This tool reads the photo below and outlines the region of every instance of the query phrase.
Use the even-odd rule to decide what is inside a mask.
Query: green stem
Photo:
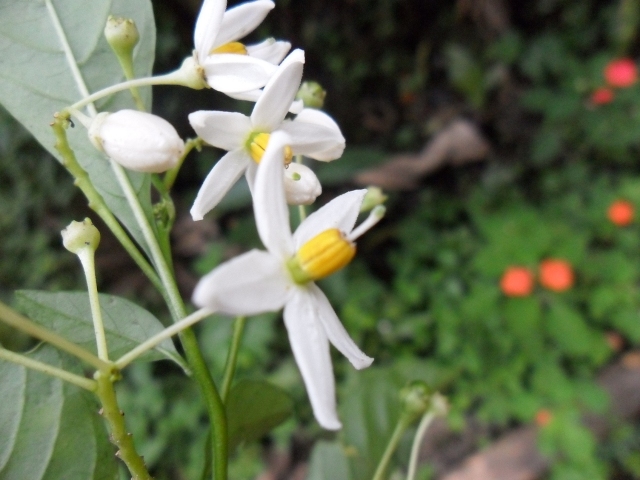
[[[131,434],[127,432],[124,420],[124,414],[120,409],[118,405],[111,375],[105,372],[100,371],[95,374],[95,379],[97,383],[97,394],[102,406],[101,413],[105,419],[109,427],[110,433],[110,440],[118,449],[115,455],[124,462],[132,476],[132,480],[153,480],[148,472],[143,459],[136,451]]]
[[[107,362],[109,361],[108,354],[108,350],[105,333],[98,293],[95,272],[94,249],[90,247],[84,247],[77,253],[82,265],[86,279],[92,317],[97,347],[98,357]]]
[[[55,147],[60,153],[63,165],[75,179],[75,183],[81,190],[89,202],[88,206],[98,214],[127,252],[149,279],[156,289],[163,293],[164,289],[156,273],[144,256],[138,249],[107,206],[102,197],[93,185],[87,173],[79,164],[68,142],[65,126],[67,119],[56,113],[52,126],[56,139]]]
[[[388,443],[385,451],[371,480],[383,480],[386,470],[403,434],[410,423],[407,419],[405,415],[401,415],[395,428],[391,438]]]
[[[0,347],[0,360],[6,360],[60,379],[68,382],[77,386],[93,392],[96,390],[97,386],[95,381],[85,378],[67,371],[30,358],[24,355],[10,351]]]
[[[232,340],[226,361],[222,387],[221,388],[221,393],[222,401],[226,403],[233,379],[236,367],[238,354],[241,341],[245,326],[247,321],[246,317],[237,317],[234,322]]]
[[[32,336],[48,343],[84,361],[97,369],[109,369],[111,365],[95,356],[95,355],[61,336],[40,326],[16,312],[0,301],[0,318],[3,322]]]
[[[419,425],[415,435],[411,450],[408,472],[407,476],[407,480],[414,480],[417,469],[418,458],[419,456],[420,446],[428,428],[437,414],[431,410],[425,415],[424,415]]]
[[[214,311],[207,308],[203,308],[168,327],[139,345],[121,357],[115,362],[115,366],[120,370],[144,353],[158,345],[163,341],[169,338],[212,314]]]
[[[306,212],[306,207],[303,205],[298,205],[299,221],[299,223],[301,223],[305,220],[307,215]],[[297,164],[302,164],[303,160],[303,156],[301,155],[296,155],[295,159]]]
[[[191,328],[182,331],[180,338],[187,358],[204,397],[211,422],[212,432],[214,439],[214,468],[216,480],[227,480],[228,446],[226,413],[221,398],[198,346],[197,340]],[[170,269],[164,257],[150,224],[124,171],[120,165],[111,160],[112,168],[147,242],[155,265],[166,293],[169,306],[174,322],[186,316],[185,309]]]
[[[181,167],[184,161],[192,149],[196,148],[199,152],[205,142],[200,138],[198,137],[194,139],[188,139],[185,143],[185,149],[176,166],[174,166],[171,170],[167,171],[165,175],[163,180],[166,190],[170,191],[174,184]]]
[[[105,88],[86,97],[70,106],[70,109],[79,109],[100,99],[118,92],[144,86],[163,85],[184,85],[184,76],[180,70],[176,70],[167,74],[158,76],[139,78],[130,80]]]
[[[133,80],[135,76],[132,57],[130,53],[129,55],[125,56],[120,55],[116,55],[126,79],[129,81]],[[136,86],[130,88],[130,92],[136,104],[136,108],[140,111],[146,111],[144,103]]]

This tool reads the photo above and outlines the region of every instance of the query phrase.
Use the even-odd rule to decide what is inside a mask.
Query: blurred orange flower
[[[604,77],[608,84],[614,87],[620,87],[622,88],[631,86],[637,81],[638,77],[637,67],[634,61],[628,58],[615,59],[608,63],[604,69]]]
[[[572,267],[567,261],[559,259],[547,259],[540,263],[540,281],[541,285],[550,290],[561,292],[566,290],[572,287],[574,282],[574,275]]]
[[[607,104],[612,102],[614,98],[614,92],[610,88],[604,87],[600,87],[593,91],[590,98],[592,104],[597,105],[602,105]]]
[[[535,422],[539,427],[543,427],[549,424],[553,418],[552,414],[549,410],[545,409],[541,409],[536,413],[535,418]]]
[[[633,221],[634,215],[634,209],[633,205],[629,202],[625,200],[617,200],[612,203],[609,207],[607,213],[608,219],[613,223],[618,226],[624,226],[628,225]]]
[[[501,279],[500,284],[501,290],[506,296],[517,297],[527,296],[533,291],[534,283],[534,274],[528,269],[524,267],[511,266],[506,269]]]

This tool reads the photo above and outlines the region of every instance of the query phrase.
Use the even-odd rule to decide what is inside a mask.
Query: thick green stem
[[[138,249],[107,206],[102,197],[93,185],[87,173],[79,164],[68,142],[65,126],[67,119],[56,113],[52,126],[56,139],[55,147],[61,155],[63,165],[75,179],[75,183],[81,190],[89,202],[88,206],[98,214],[131,257],[160,292],[164,290],[162,285],[156,273],[144,256]]]
[[[90,391],[94,392],[97,387],[95,381],[85,378],[67,371],[30,358],[24,355],[10,351],[0,347],[0,360],[5,360],[46,374],[60,379]]]
[[[230,347],[226,361],[222,387],[221,392],[222,401],[226,403],[233,379],[236,367],[239,349],[246,322],[246,317],[237,317],[234,322],[232,341]]]
[[[48,343],[82,360],[98,369],[110,368],[110,364],[100,359],[90,352],[59,335],[42,327],[16,312],[0,301],[0,320],[7,324],[32,336]]]
[[[371,480],[384,480],[385,474],[393,454],[395,451],[404,432],[411,423],[405,415],[401,415],[395,428],[391,438],[388,443],[385,451]]]
[[[223,403],[201,352],[192,329],[186,329],[181,333],[180,337],[186,356],[203,395],[211,421],[214,441],[214,468],[216,480],[227,480],[228,447],[226,414]],[[175,322],[185,317],[186,312],[172,274],[155,236],[152,228],[122,167],[111,160],[112,168],[147,242],[155,265],[167,295],[168,305]]]
[[[95,377],[97,384],[97,394],[102,406],[101,413],[107,422],[109,428],[111,441],[118,449],[115,455],[124,462],[132,476],[132,480],[153,480],[148,472],[143,459],[136,451],[131,434],[127,432],[124,420],[124,414],[119,408],[116,397],[112,378],[110,373],[102,371],[97,371]]]

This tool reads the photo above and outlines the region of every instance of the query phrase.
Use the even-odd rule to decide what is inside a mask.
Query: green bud
[[[319,83],[311,81],[307,81],[302,83],[295,98],[303,101],[305,107],[318,109],[322,109],[326,95],[326,92]]]
[[[402,415],[406,417],[407,422],[410,423],[418,419],[431,408],[431,391],[425,382],[421,381],[413,381],[401,389],[400,394],[400,398],[402,405]]]
[[[382,188],[374,186],[367,187],[367,192],[365,196],[361,205],[360,212],[365,212],[371,210],[377,206],[381,205],[387,200],[388,196],[384,194]]]
[[[82,222],[73,221],[61,232],[64,247],[72,253],[77,254],[83,249],[87,248],[94,251],[97,249],[100,241],[100,234],[97,228],[94,226],[89,218],[85,218]]]
[[[123,56],[131,56],[134,48],[137,44],[139,40],[139,33],[136,24],[132,19],[128,19],[121,17],[115,17],[110,15],[105,26],[104,33],[107,41],[118,57]]]

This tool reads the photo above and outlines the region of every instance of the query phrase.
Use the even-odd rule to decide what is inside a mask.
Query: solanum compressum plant
[[[174,73],[150,77],[155,33],[149,1],[116,0],[86,3],[81,0],[46,0],[36,5],[18,2],[4,6],[0,37],[8,73],[0,79],[0,101],[68,170],[96,213],[164,298],[172,324],[167,326],[133,302],[98,293],[94,257],[101,236],[89,219],[72,223],[63,232],[63,245],[78,257],[86,279],[87,292],[17,292],[18,304],[24,315],[0,303],[0,319],[47,344],[32,353],[23,354],[0,348],[0,385],[14,386],[0,408],[0,423],[9,427],[8,441],[0,442],[0,473],[8,478],[52,478],[63,464],[72,464],[78,478],[106,478],[117,475],[117,459],[122,460],[134,479],[152,478],[128,430],[114,388],[131,362],[166,358],[179,363],[198,385],[208,412],[211,435],[208,468],[216,480],[226,480],[230,441],[226,420],[234,411],[229,399],[246,315],[284,308],[284,317],[293,350],[317,420],[326,429],[339,429],[329,348],[331,342],[357,368],[365,368],[373,361],[354,344],[315,281],[347,265],[355,253],[355,240],[382,218],[383,208],[379,206],[354,230],[365,190],[345,193],[310,215],[292,235],[289,225],[287,198],[301,199],[298,203],[309,203],[319,194],[317,180],[300,182],[304,167],[297,156],[293,175],[284,170],[294,152],[326,161],[340,157],[345,141],[335,121],[319,110],[303,109],[294,99],[302,76],[303,52],[297,49],[279,66],[291,46],[286,42],[271,40],[249,47],[237,41],[258,25],[274,5],[270,0],[257,0],[227,10],[225,0],[204,0],[194,33],[195,52]],[[202,279],[193,297],[199,309],[192,314],[179,293],[173,271],[169,236],[175,214],[170,190],[183,162],[193,148],[201,148],[213,137],[220,146],[232,145],[249,170],[258,231],[267,252],[251,251],[227,262]],[[237,121],[226,135],[209,124],[220,112],[195,112],[190,120],[203,139],[182,140],[168,122],[150,113],[150,93],[144,87],[160,84],[212,89],[256,102],[251,118],[230,114]],[[190,327],[216,311],[237,316],[223,379],[214,379]],[[265,396],[265,402],[286,394],[275,387],[256,382],[246,395]],[[266,433],[273,425],[273,418],[256,421],[253,414],[252,435]],[[133,18],[106,18],[108,7]],[[178,353],[170,338],[178,334],[185,358]],[[49,409],[30,401],[35,398],[47,399]],[[201,213],[214,207],[218,197],[214,203],[209,197]],[[113,50],[113,63],[104,63],[105,53]],[[161,201],[151,204],[152,185]],[[288,111],[298,113],[293,121],[285,120]],[[68,422],[69,412],[83,421]],[[232,173],[236,177],[245,170],[236,166]],[[382,472],[391,455],[387,455],[381,461]],[[78,388],[86,392],[78,405]],[[390,444],[391,452],[397,443],[397,433]]]

